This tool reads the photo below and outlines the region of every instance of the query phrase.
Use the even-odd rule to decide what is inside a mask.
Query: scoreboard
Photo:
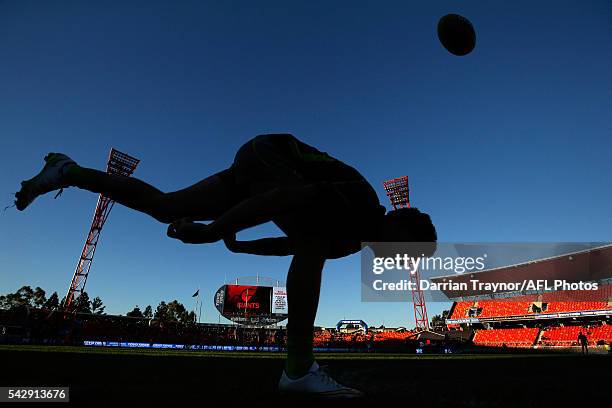
[[[224,285],[218,289],[214,297],[215,306],[221,315],[237,323],[245,324],[266,325],[277,323],[287,318],[288,313],[287,292],[285,287],[273,286],[245,285]]]

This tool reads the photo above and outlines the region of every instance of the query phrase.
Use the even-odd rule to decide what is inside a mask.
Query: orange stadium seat
[[[599,326],[593,328],[587,329],[587,336],[589,340],[595,343],[601,340],[603,340],[608,343],[612,342],[612,325],[603,325]]]
[[[590,290],[576,291],[564,291],[548,292],[541,295],[527,295],[510,298],[512,300],[483,300],[475,302],[471,301],[463,301],[455,302],[450,319],[459,319],[468,317],[468,310],[472,307],[478,308],[481,312],[475,317],[482,318],[487,318],[517,316],[530,314],[534,313],[531,307],[532,303],[537,301],[546,304],[546,308],[541,313],[553,313],[592,310],[612,309],[612,285],[602,285],[595,291]]]
[[[497,301],[492,300],[488,301],[478,301],[478,307],[483,309],[478,317],[482,318],[491,317],[511,316],[524,315],[528,314],[531,303],[530,301]]]
[[[545,330],[542,334],[540,341],[541,344],[545,346],[561,346],[566,347],[578,345],[578,336],[581,331],[586,335],[590,345],[594,345],[601,340],[608,342],[612,341],[612,326],[607,325],[593,327],[571,326],[552,327]]]
[[[554,327],[546,329],[542,334],[541,339],[541,344],[551,346],[566,346],[577,345],[577,338],[580,331],[584,331],[583,327],[577,326],[566,326],[562,327]]]
[[[605,309],[609,303],[606,302],[549,302],[547,308],[545,312],[549,313],[560,312],[580,311],[591,310],[598,310]]]
[[[465,302],[455,302],[453,310],[451,316],[448,318],[453,319],[459,319],[467,317],[467,313],[469,309],[469,308],[475,303],[471,301],[467,301]]]
[[[546,312],[552,313],[557,312],[593,310],[599,310],[612,308],[612,285],[601,285],[597,291],[590,290],[574,291],[560,291],[544,293],[542,296],[542,302],[549,303]]]
[[[407,331],[405,332],[385,332],[377,333],[374,338],[375,341],[404,341],[414,333]]]
[[[504,345],[508,347],[525,348],[531,347],[535,342],[539,332],[539,328],[510,328],[506,329],[478,330],[475,335],[473,340],[473,344],[492,347],[500,347]]]

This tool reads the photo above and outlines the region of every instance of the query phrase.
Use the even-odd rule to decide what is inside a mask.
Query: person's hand
[[[216,236],[211,225],[212,224],[206,224],[196,223],[192,220],[188,218],[182,218],[170,224],[167,230],[167,236],[173,238],[177,239],[185,243],[197,244],[206,243],[210,243],[218,241],[220,238]]]
[[[186,242],[187,238],[189,234],[188,230],[192,228],[193,220],[186,218],[181,219],[177,220],[170,224],[167,229],[167,236],[173,238]]]

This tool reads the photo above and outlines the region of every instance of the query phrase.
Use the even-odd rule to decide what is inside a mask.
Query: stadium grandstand
[[[360,320],[341,320],[336,327],[327,328],[321,327],[315,328],[314,345],[317,351],[436,352],[487,350],[506,348],[513,349],[570,349],[579,347],[579,334],[586,336],[589,348],[609,349],[612,342],[612,283],[605,279],[598,279],[598,290],[536,292],[530,293],[503,293],[500,298],[483,292],[476,293],[444,291],[445,295],[455,300],[441,326],[437,325],[434,331],[404,328],[373,327]],[[77,313],[73,314],[55,310],[27,307],[0,311],[0,344],[58,344],[121,347],[284,351],[286,334],[285,327],[278,324],[286,315],[278,311],[285,307],[283,287],[224,285],[217,293],[214,300],[221,314],[231,320],[244,312],[234,313],[233,301],[240,302],[246,292],[249,304],[260,303],[259,311],[268,310],[266,319],[237,320],[231,324],[185,323],[147,318]],[[557,268],[561,268],[565,278],[575,279],[582,274],[579,267],[568,267],[568,260],[588,258],[589,272],[603,278],[612,266],[612,245],[602,247],[478,273],[482,280],[494,282],[512,276],[516,279],[551,277]],[[229,296],[230,290],[238,290],[239,296]],[[585,262],[580,261],[569,265],[584,266]],[[444,280],[445,276],[431,279]]]
[[[506,293],[496,299],[491,293],[480,292],[476,293],[446,291],[446,296],[457,299],[452,306],[446,322],[448,330],[467,331],[473,332],[471,339],[474,345],[488,347],[527,348],[570,348],[579,346],[578,336],[581,333],[587,337],[589,347],[608,346],[612,343],[612,285],[609,278],[612,256],[612,244],[602,247],[482,272],[477,274],[480,279],[487,282],[508,281],[509,277],[516,281],[527,279],[550,279],[557,276],[557,271],[565,279],[576,281],[585,274],[599,284],[597,290],[568,290],[527,293]],[[472,274],[464,279],[473,278],[476,274]],[[588,271],[581,270],[587,264]],[[434,280],[442,281],[446,278],[436,278]]]

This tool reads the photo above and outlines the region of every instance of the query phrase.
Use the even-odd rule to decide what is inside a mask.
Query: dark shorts
[[[292,146],[292,142],[296,139],[292,135],[284,134],[273,134],[269,135],[259,135],[243,145],[238,151],[234,159],[233,167],[235,175],[235,181],[238,186],[250,186],[254,184],[268,183],[277,185],[296,184],[305,183],[304,176],[300,174],[299,159],[295,150]]]
[[[283,185],[295,185],[317,184],[321,190],[321,196],[325,198],[319,203],[309,206],[309,212],[319,217],[324,213],[337,220],[346,216],[354,220],[350,213],[379,213],[381,209],[376,193],[372,187],[356,169],[300,141],[290,134],[266,134],[257,136],[246,143],[239,149],[230,168],[218,174],[230,189],[233,201],[237,203],[252,196]]]
[[[254,195],[279,186],[303,184],[304,180],[298,171],[296,162],[291,153],[282,148],[284,143],[279,143],[281,139],[294,137],[286,134],[276,134],[272,135],[260,135],[250,140],[241,147],[236,154],[232,165],[227,169],[217,174],[231,192],[233,202],[237,203]]]

